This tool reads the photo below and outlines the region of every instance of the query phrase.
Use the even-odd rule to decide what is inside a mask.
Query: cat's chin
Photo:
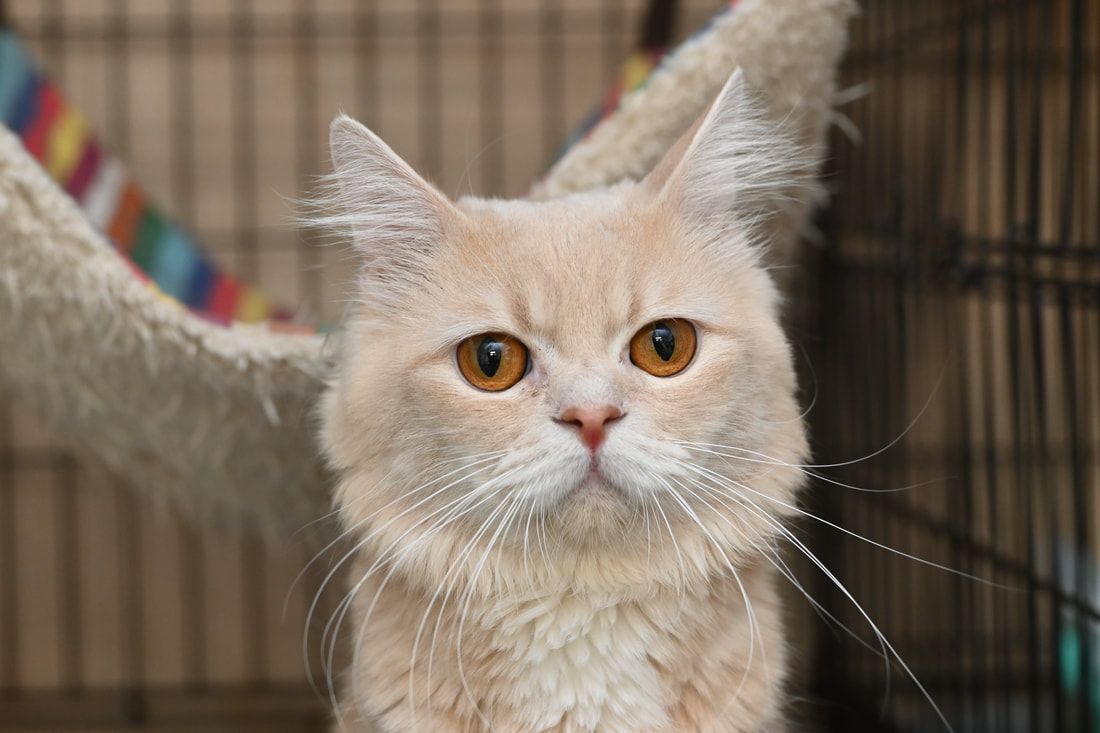
[[[562,500],[562,504],[573,503],[579,503],[586,504],[611,502],[622,504],[625,498],[624,492],[599,471],[589,471],[574,487],[565,494]]]
[[[559,515],[563,526],[570,534],[589,535],[597,533],[602,529],[611,528],[620,526],[628,504],[626,495],[622,489],[615,485],[599,472],[589,472],[577,485],[565,494],[559,503]]]

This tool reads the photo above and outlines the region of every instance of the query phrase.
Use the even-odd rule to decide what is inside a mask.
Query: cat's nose
[[[612,405],[571,407],[563,411],[558,419],[562,423],[576,427],[582,442],[594,453],[604,441],[607,424],[622,418],[623,414],[620,409]]]

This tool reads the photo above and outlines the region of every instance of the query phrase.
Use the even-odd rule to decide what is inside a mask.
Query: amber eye
[[[667,377],[680,373],[691,361],[696,351],[696,334],[694,326],[688,321],[680,319],[666,319],[648,324],[633,336],[630,345],[630,358],[635,365],[654,376]]]
[[[516,384],[526,374],[528,363],[528,353],[526,347],[514,337],[498,333],[488,333],[471,337],[460,343],[457,350],[457,360],[461,373],[470,384],[480,389],[488,391],[502,391]]]

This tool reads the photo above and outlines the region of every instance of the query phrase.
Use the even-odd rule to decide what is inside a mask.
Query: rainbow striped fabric
[[[616,77],[600,105],[581,122],[571,133],[559,149],[551,165],[562,158],[574,144],[588,136],[606,119],[618,109],[625,94],[643,88],[653,74],[670,54],[664,48],[642,48],[633,52],[620,67]],[[725,7],[720,10],[688,39],[688,42],[707,31],[716,20],[734,9],[740,0],[728,0]]]
[[[48,79],[10,29],[0,28],[0,122],[21,137],[26,148],[81,206],[91,220],[127,258],[138,274],[159,292],[205,318],[226,325],[234,321],[253,323],[267,321],[279,328],[289,320],[262,292],[219,270],[199,248],[194,238],[153,204],[118,159],[105,150],[92,135],[85,117],[68,103],[56,86]]]

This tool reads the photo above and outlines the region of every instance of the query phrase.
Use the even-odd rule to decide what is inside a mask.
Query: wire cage
[[[828,730],[969,731],[1100,731],[1100,561],[1096,556],[1100,455],[1100,6],[1084,0],[867,0],[854,30],[826,181],[836,196],[820,221],[822,241],[803,268],[791,334],[806,355],[816,475],[797,537],[830,571],[822,573],[808,560],[798,569],[822,619],[816,638],[796,643],[811,655],[796,714]],[[325,164],[325,123],[340,106],[366,122],[450,193],[519,195],[606,86],[638,36],[651,48],[701,24],[718,2],[487,0],[217,2],[213,0],[8,1],[0,9],[113,147],[226,268],[322,318],[334,318],[353,262],[296,234],[279,194],[296,196]],[[66,452],[6,395],[0,395],[0,730],[163,729],[324,731],[325,705],[309,690],[300,647],[306,609],[321,577],[309,577],[286,596],[309,551],[268,547],[261,540],[192,528],[156,510],[97,467]]]
[[[1100,731],[1100,582],[1097,556],[1100,411],[1100,5],[1082,0],[905,2],[873,0],[864,4],[844,71],[847,85],[865,85],[867,94],[843,109],[859,133],[835,135],[831,182],[839,194],[829,213],[812,325],[806,328],[819,396],[810,418],[821,475],[848,486],[817,480],[808,506],[821,518],[867,538],[861,541],[818,522],[815,550],[836,576],[817,586],[825,610],[848,629],[822,632],[816,700],[834,730],[946,730],[945,721],[958,731]],[[870,617],[897,653],[868,632]]]

